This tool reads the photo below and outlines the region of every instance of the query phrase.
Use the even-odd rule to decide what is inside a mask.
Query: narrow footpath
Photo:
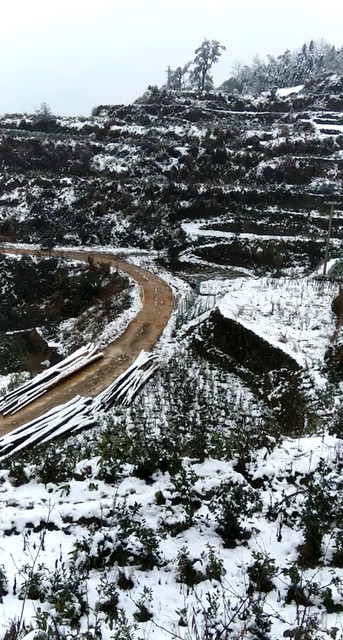
[[[154,347],[167,324],[173,310],[175,301],[170,287],[160,278],[147,270],[129,263],[122,260],[117,261],[116,255],[91,251],[69,250],[54,250],[50,252],[30,249],[0,247],[0,253],[63,257],[85,261],[91,254],[95,263],[107,263],[118,268],[133,278],[139,286],[142,303],[142,308],[121,335],[112,343],[104,349],[104,357],[80,372],[76,373],[29,406],[12,416],[0,417],[0,437],[20,426],[38,417],[59,404],[63,404],[77,395],[93,397],[102,391],[116,379],[126,368],[132,364],[142,349],[149,351]]]

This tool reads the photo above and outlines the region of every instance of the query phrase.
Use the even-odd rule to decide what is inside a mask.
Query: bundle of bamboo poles
[[[5,457],[18,452],[23,449],[32,447],[34,445],[47,442],[53,438],[70,433],[73,431],[95,425],[96,419],[91,410],[92,399],[77,396],[65,404],[58,406],[36,419],[27,423],[0,439],[0,457]]]
[[[156,356],[148,353],[142,350],[140,354],[132,365],[122,374],[106,389],[95,398],[93,402],[93,409],[106,411],[114,404],[120,404],[127,407],[132,401],[138,391],[154,373],[158,366]]]
[[[120,404],[126,406],[130,404],[137,393],[158,368],[156,356],[142,351],[134,363],[105,390],[93,399],[77,396],[68,402],[49,411],[42,416],[18,428],[0,439],[0,459],[19,452],[24,449],[33,447],[38,444],[45,443],[60,436],[71,435],[97,424],[97,412],[102,411],[107,411],[115,404]]]
[[[5,416],[9,414],[14,414],[41,396],[45,394],[48,390],[76,372],[102,357],[103,352],[97,352],[97,348],[93,343],[89,343],[72,354],[57,364],[45,370],[16,389],[6,394],[0,401],[0,413]]]

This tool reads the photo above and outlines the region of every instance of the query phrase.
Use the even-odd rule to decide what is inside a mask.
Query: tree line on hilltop
[[[250,64],[243,64],[239,61],[234,64],[231,76],[218,88],[228,93],[240,93],[259,94],[264,91],[273,91],[283,87],[290,87],[302,84],[311,77],[326,73],[335,73],[343,70],[343,47],[338,48],[322,40],[312,41],[308,43],[304,43],[301,48],[292,51],[288,49],[279,56],[268,55],[266,60],[262,60],[259,56],[255,56]],[[213,78],[211,74],[212,67],[219,59],[226,47],[217,40],[204,39],[202,43],[195,51],[195,59],[173,69],[169,66],[167,70],[167,88],[179,91],[192,89],[205,90],[210,90],[214,88]]]

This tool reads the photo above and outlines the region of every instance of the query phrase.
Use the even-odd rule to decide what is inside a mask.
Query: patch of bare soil
[[[0,437],[21,425],[36,418],[56,406],[64,403],[77,395],[94,397],[112,383],[126,368],[132,364],[142,349],[150,351],[157,342],[171,315],[174,305],[174,298],[170,287],[160,278],[147,270],[120,260],[114,255],[91,252],[95,263],[107,263],[125,272],[139,284],[143,306],[122,335],[105,349],[103,358],[74,375],[31,405],[23,409],[13,416],[0,417]],[[38,255],[50,255],[87,261],[90,252],[72,250],[54,250],[50,252],[43,251],[0,247],[0,252],[7,253]]]

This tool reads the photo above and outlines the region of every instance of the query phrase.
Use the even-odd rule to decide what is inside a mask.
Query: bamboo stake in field
[[[333,212],[334,203],[327,203],[331,206],[330,210],[328,228],[327,239],[326,244],[324,261],[323,270],[323,275],[326,276],[329,251],[330,241],[332,228]]]

